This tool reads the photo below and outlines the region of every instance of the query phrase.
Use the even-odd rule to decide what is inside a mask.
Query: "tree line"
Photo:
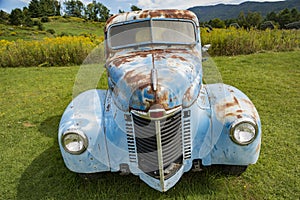
[[[41,18],[43,22],[47,22],[47,18],[50,16],[61,16],[62,14],[67,17],[77,17],[95,21],[104,22],[111,16],[110,11],[106,6],[101,3],[94,0],[90,3],[86,5],[79,0],[65,0],[62,6],[59,0],[31,0],[28,6],[22,9],[18,8],[12,10],[10,14],[7,13],[2,10],[0,12],[0,23],[8,23],[12,25],[22,25],[30,27],[36,25],[32,19],[33,18]],[[243,28],[247,29],[254,28],[260,29],[273,28],[277,27],[281,29],[290,28],[300,28],[300,13],[296,8],[290,9],[287,8],[277,13],[271,12],[264,17],[259,12],[249,12],[246,14],[242,11],[236,19],[231,19],[223,20],[216,18],[200,25],[211,28],[224,28],[232,26],[239,28]],[[131,11],[142,10],[134,5],[131,6]],[[123,10],[119,10],[119,14],[125,11]]]
[[[68,17],[77,17],[93,21],[104,22],[111,16],[110,11],[106,6],[101,3],[94,0],[90,3],[86,5],[80,0],[65,0],[62,6],[59,0],[30,0],[28,7],[24,7],[23,9],[17,8],[13,9],[10,14],[2,10],[0,12],[0,23],[8,23],[12,25],[22,25],[31,27],[36,25],[32,19],[33,18],[41,18],[42,22],[46,22],[48,17],[53,16],[60,16],[62,15]],[[133,4],[131,7],[132,11],[138,10],[142,10]],[[125,11],[119,10],[120,13]]]
[[[249,12],[246,14],[242,11],[236,19],[232,19],[222,20],[218,18],[216,18],[204,23],[202,23],[202,26],[207,26],[210,28],[224,28],[232,26],[238,28],[251,29],[249,28],[264,29],[268,28],[272,29],[277,28],[275,27],[282,29],[294,28],[299,29],[300,27],[300,13],[296,8],[290,9],[287,8],[282,10],[277,13],[275,12],[271,12],[266,15],[266,17],[263,17],[260,13],[256,12]]]

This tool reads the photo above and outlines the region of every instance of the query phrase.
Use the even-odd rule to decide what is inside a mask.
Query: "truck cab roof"
[[[156,18],[160,19],[158,18],[165,19],[163,18],[176,19],[181,19],[192,20],[198,27],[199,22],[197,16],[192,12],[188,10],[179,10],[172,9],[168,10],[153,10],[135,11],[123,13],[118,14],[111,17],[107,20],[105,28],[105,33],[108,29],[108,27],[112,25],[112,24],[125,22],[134,20],[138,20]]]

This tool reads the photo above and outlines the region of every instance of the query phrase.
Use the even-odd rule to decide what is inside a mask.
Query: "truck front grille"
[[[138,161],[138,165],[141,170],[151,176],[159,179],[160,175],[159,170],[159,155],[158,148],[162,149],[162,159],[164,175],[164,180],[170,177],[181,167],[183,158],[182,141],[182,128],[181,109],[168,116],[162,119],[148,119],[137,115],[133,113],[134,128]],[[160,142],[157,141],[157,131],[160,131]]]

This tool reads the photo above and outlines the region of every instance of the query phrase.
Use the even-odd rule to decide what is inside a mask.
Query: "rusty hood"
[[[168,110],[182,105],[184,107],[191,105],[198,95],[201,86],[202,72],[200,53],[193,49],[169,49],[167,50],[150,50],[119,54],[112,57],[107,61],[106,65],[108,73],[109,86],[112,92],[116,104],[121,110],[126,111],[132,109],[144,111],[147,111],[154,105],[160,104],[165,110]]]

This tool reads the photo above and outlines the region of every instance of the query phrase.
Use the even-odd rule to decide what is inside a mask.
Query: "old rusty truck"
[[[203,48],[201,44],[199,23],[195,14],[186,10],[146,10],[118,14],[113,16],[106,22],[105,30],[105,66],[107,75],[108,89],[90,89],[77,95],[67,107],[61,119],[59,127],[58,139],[61,152],[65,165],[69,170],[85,176],[108,171],[134,174],[151,187],[162,192],[169,190],[177,183],[185,172],[192,171],[199,171],[209,166],[220,166],[220,170],[224,169],[235,174],[240,174],[245,171],[248,165],[256,163],[259,157],[261,141],[261,122],[256,108],[246,95],[236,88],[222,83],[205,83],[203,75]]]

